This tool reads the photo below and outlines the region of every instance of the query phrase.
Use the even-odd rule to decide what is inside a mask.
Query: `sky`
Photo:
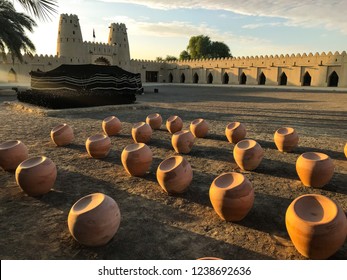
[[[210,37],[212,41],[219,41],[228,45],[233,56],[245,56],[308,53],[336,51],[342,52],[347,49],[347,21],[346,16],[347,0],[280,0],[274,1],[260,0],[177,0],[173,1],[163,0],[58,0],[58,13],[51,17],[51,21],[41,21],[36,19],[38,26],[28,35],[35,45],[37,50],[37,54],[55,55],[59,17],[61,13],[76,14],[79,18],[84,41],[93,41],[93,28],[96,36],[95,42],[107,43],[110,22],[125,23],[127,27],[131,59],[147,59],[151,60],[168,55],[179,57],[180,52],[186,49],[190,36],[204,35]]]

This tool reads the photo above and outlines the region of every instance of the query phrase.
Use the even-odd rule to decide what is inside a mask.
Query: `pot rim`
[[[160,117],[162,116],[158,113],[151,113],[153,114],[149,114],[147,117],[147,119],[155,119]]]
[[[106,199],[106,195],[102,193],[93,193],[83,197],[76,201],[72,207],[71,208],[70,212],[74,214],[81,214],[92,211],[92,210],[96,208]]]
[[[185,160],[183,156],[177,155],[176,156],[172,156],[164,160],[159,164],[158,169],[159,170],[164,173],[167,173],[172,171],[182,164],[183,161]],[[173,163],[171,162],[174,160],[175,160]]]
[[[127,145],[124,149],[124,151],[129,152],[134,152],[139,150],[145,147],[145,146],[149,147],[144,143],[134,143]]]
[[[110,137],[107,136],[107,135],[99,133],[100,134],[91,135],[93,136],[88,137],[87,141],[92,142],[90,143],[95,142],[101,141]]]
[[[221,189],[232,189],[237,187],[241,185],[245,182],[246,178],[243,174],[236,172],[226,172],[219,175],[219,176],[214,179],[212,184],[216,187],[220,188]],[[231,177],[231,180],[229,184],[218,184],[218,181],[220,181],[224,179],[224,177]]]
[[[326,154],[318,152],[306,152],[302,154],[301,153],[300,157],[308,161],[316,162],[321,161],[329,160],[331,158]]]
[[[294,128],[290,127],[280,127],[282,128],[277,129],[275,133],[279,136],[284,136],[294,134],[296,132]]]
[[[248,150],[253,148],[257,146],[258,144],[259,146],[258,142],[252,139],[244,139],[240,141],[235,145],[235,148],[237,148],[241,150]]]
[[[32,157],[25,160],[18,166],[18,168],[23,169],[28,169],[33,168],[40,165],[49,160],[50,159],[45,156],[35,156],[37,157]]]
[[[11,149],[21,144],[22,142],[19,140],[10,140],[5,142],[4,142],[0,144],[0,150],[6,150]]]
[[[174,116],[170,116],[167,120],[168,123],[173,122],[176,120],[182,119],[178,116],[176,115],[172,115]]]
[[[338,206],[333,200],[323,195],[317,194],[306,194],[300,196],[293,200],[290,206],[292,206],[295,217],[303,223],[309,224],[312,225],[324,225],[329,223],[333,221],[337,216],[339,211]],[[303,203],[303,200],[308,198],[309,197],[318,199],[329,204],[329,208],[333,213],[324,218],[319,221],[311,221],[304,218],[300,215],[298,213],[296,207],[299,203]],[[324,211],[325,209],[327,209],[322,207]]]
[[[114,120],[119,121],[119,119],[115,116],[111,115],[113,116],[109,116],[107,117],[102,121],[106,123],[111,121]]]
[[[190,123],[193,125],[198,125],[206,121],[202,118],[199,118],[194,120]]]
[[[236,122],[232,122],[227,125],[226,129],[229,130],[234,130],[241,126],[241,123],[237,121]]]
[[[68,124],[64,123],[62,124],[60,124],[54,127],[51,132],[54,133],[55,133],[65,128],[69,128],[70,126]]]

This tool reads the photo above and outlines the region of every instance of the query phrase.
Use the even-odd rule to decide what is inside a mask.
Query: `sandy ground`
[[[29,156],[44,155],[52,159],[57,165],[58,174],[54,189],[47,194],[37,198],[29,197],[17,186],[14,174],[0,170],[0,259],[194,259],[206,256],[213,256],[225,259],[304,259],[293,246],[286,231],[284,220],[286,210],[293,199],[303,194],[316,193],[326,195],[347,211],[347,161],[343,153],[343,148],[347,140],[347,92],[330,92],[306,90],[222,87],[164,86],[158,84],[159,93],[154,93],[154,87],[146,86],[144,95],[137,98],[140,105],[130,109],[116,107],[72,110],[53,114],[40,115],[9,106],[6,102],[15,100],[15,95],[0,93],[0,142],[13,139],[20,139],[29,147]],[[134,123],[145,120],[147,114],[159,112],[165,121],[170,115],[179,115],[183,120],[186,129],[194,118],[205,118],[210,125],[209,136],[204,139],[196,139],[192,152],[184,157],[192,164],[194,176],[188,191],[182,195],[169,196],[161,189],[156,179],[156,169],[161,161],[175,153],[171,145],[171,136],[164,127],[154,132],[150,144],[154,158],[150,172],[143,178],[130,177],[124,170],[120,158],[123,148],[133,142],[130,129]],[[119,230],[107,245],[97,248],[89,248],[81,245],[72,238],[67,228],[67,218],[70,208],[80,197],[95,192],[102,192],[114,198],[120,207],[122,218]],[[231,171],[241,172],[251,181],[255,190],[254,206],[245,219],[238,223],[225,222],[218,217],[211,205],[208,193],[211,182],[219,174]],[[226,125],[233,121],[240,121],[247,127],[248,137],[256,140],[265,150],[264,160],[256,170],[249,172],[240,171],[231,155],[234,145],[227,142],[224,133]],[[307,151],[318,151],[328,154],[335,162],[335,172],[331,181],[322,189],[307,188],[301,184],[295,170],[295,162],[299,155]],[[100,160],[89,158],[85,148],[85,142],[88,137],[101,131],[101,120],[110,115],[115,115],[124,123],[120,135],[111,138],[113,146],[108,157]],[[273,144],[273,134],[280,126],[293,126],[300,136],[299,147],[292,153],[280,153]],[[75,142],[67,147],[55,147],[50,138],[50,131],[54,126],[64,122],[74,127]],[[347,259],[347,243],[330,258],[333,259]]]

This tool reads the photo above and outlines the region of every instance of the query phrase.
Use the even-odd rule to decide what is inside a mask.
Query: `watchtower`
[[[110,29],[109,33],[108,44],[117,46],[117,59],[116,59],[118,62],[120,67],[124,68],[128,68],[130,63],[130,54],[129,45],[126,26],[122,23],[112,23],[109,28]]]

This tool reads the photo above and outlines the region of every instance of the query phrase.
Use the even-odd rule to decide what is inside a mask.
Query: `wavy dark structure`
[[[79,65],[70,65],[64,64],[48,72],[34,71],[30,72],[31,78],[31,90],[17,93],[17,100],[37,105],[55,109],[82,107],[100,106],[122,104],[130,104],[136,102],[136,95],[143,92],[140,74],[135,74],[124,70],[116,66],[109,66],[89,64]]]

